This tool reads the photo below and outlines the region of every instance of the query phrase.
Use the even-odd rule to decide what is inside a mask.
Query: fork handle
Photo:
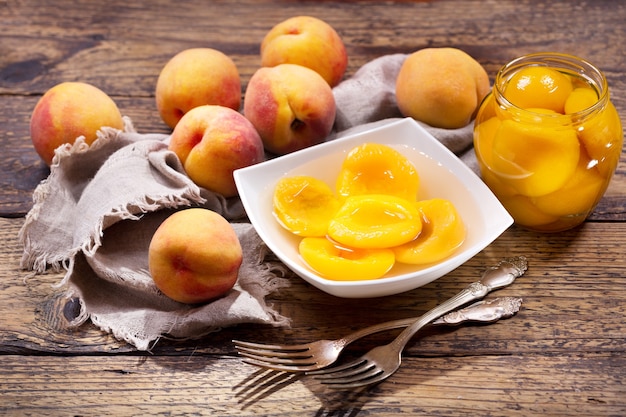
[[[470,291],[477,286],[483,286],[487,284],[492,288],[500,287],[508,284],[513,279],[523,274],[527,268],[527,262],[525,257],[506,258],[495,266],[488,269],[484,272],[480,281],[467,287],[462,294],[457,295],[457,297],[467,297],[467,300],[454,301],[459,306],[467,303],[474,299],[482,298],[478,295],[474,298],[465,295],[465,292]],[[410,326],[420,319],[428,320],[423,323],[417,329],[413,331],[412,335],[431,321],[457,308],[446,306],[445,303],[426,314],[432,314],[432,319],[428,319],[425,315],[417,319],[414,317],[390,321],[366,327],[358,330],[340,339],[335,341],[339,346],[343,347],[363,337],[379,332]]]
[[[490,292],[495,289],[501,288],[509,285],[526,271],[527,265],[525,257],[505,259],[496,266],[485,271],[480,281],[474,282],[451,298],[427,312],[400,333],[390,344],[394,346],[400,352],[412,337],[416,333],[423,327],[432,321],[455,309],[472,301],[481,299]]]
[[[465,308],[460,310],[453,311],[441,316],[429,324],[434,325],[457,325],[461,323],[469,321],[480,322],[492,322],[504,317],[510,317],[518,311],[522,302],[521,298],[511,297],[501,297],[486,301],[480,301]],[[399,319],[376,324],[358,330],[338,340],[341,346],[345,346],[363,337],[380,332],[407,327],[414,323],[418,319],[415,317]]]

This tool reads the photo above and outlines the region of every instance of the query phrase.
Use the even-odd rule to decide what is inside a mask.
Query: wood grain
[[[184,48],[204,46],[220,49],[233,58],[240,71],[244,90],[248,80],[260,64],[259,47],[264,34],[276,23],[293,15],[310,14],[326,20],[337,29],[346,44],[349,56],[348,77],[366,62],[385,54],[406,53],[425,47],[452,46],[464,49],[484,65],[492,79],[499,67],[515,57],[531,52],[551,50],[575,54],[586,58],[605,72],[613,93],[613,100],[620,114],[626,114],[626,94],[617,94],[626,91],[625,59],[621,47],[625,41],[623,31],[597,30],[588,22],[602,22],[602,28],[621,28],[626,11],[626,4],[609,0],[573,3],[565,1],[539,3],[528,0],[503,2],[464,1],[400,2],[395,3],[367,1],[347,2],[248,1],[175,4],[164,0],[151,2],[145,7],[114,1],[101,5],[88,1],[61,1],[48,8],[32,0],[17,3],[9,2],[0,11],[2,22],[2,60],[0,64],[0,124],[8,129],[0,138],[0,147],[3,151],[0,175],[0,216],[8,217],[23,216],[32,206],[30,194],[37,183],[47,175],[47,169],[30,147],[28,121],[37,99],[48,89],[59,82],[80,80],[94,84],[112,96],[124,114],[132,118],[141,132],[168,132],[167,127],[159,120],[154,101],[154,90],[159,71],[171,56]],[[614,195],[615,201],[602,201],[593,218],[612,220],[624,212],[626,205],[623,195]],[[623,160],[616,181],[624,182]]]
[[[626,336],[626,324],[623,320],[622,306],[626,303],[626,292],[614,282],[622,278],[626,265],[620,242],[626,241],[626,224],[587,223],[579,230],[557,235],[532,235],[514,228],[506,232],[487,249],[449,275],[421,288],[398,295],[367,300],[336,298],[315,289],[298,278],[293,277],[289,288],[270,296],[270,300],[280,312],[291,319],[291,328],[272,328],[268,326],[244,325],[223,330],[198,340],[181,342],[162,340],[152,349],[152,354],[234,353],[229,339],[240,338],[268,342],[301,343],[320,337],[334,338],[374,322],[420,315],[478,279],[483,271],[505,257],[523,255],[529,257],[529,270],[510,287],[498,291],[497,295],[522,297],[524,301],[521,310],[514,318],[491,325],[465,325],[460,327],[426,329],[419,341],[409,346],[407,353],[430,356],[453,355],[457,352],[471,352],[475,354],[527,354],[576,352],[623,353]],[[16,219],[0,219],[0,235],[7,244],[7,249],[0,254],[0,276],[7,277],[0,282],[0,303],[5,311],[0,334],[0,353],[13,354],[23,352],[78,354],[84,353],[133,352],[132,348],[114,339],[89,324],[72,331],[64,325],[61,313],[67,302],[53,285],[61,281],[62,275],[53,273],[33,276],[30,272],[18,269],[22,250],[15,237],[23,221]],[[359,344],[358,351],[388,339],[389,334],[379,334]],[[587,244],[595,236],[602,237],[591,251]],[[477,330],[482,337],[476,339]]]
[[[0,356],[0,389],[3,394],[0,409],[8,415],[34,415],[43,416],[76,415],[118,416],[123,415],[210,415],[215,416],[320,415],[450,415],[450,411],[456,415],[506,416],[557,415],[618,416],[626,412],[626,404],[621,387],[624,357],[605,354],[577,355],[546,355],[472,356],[441,358],[408,358],[390,382],[359,392],[334,391],[323,387],[309,377],[294,374],[260,371],[231,357],[209,357],[195,354],[188,356],[120,356],[38,357]],[[393,402],[383,401],[393,397]]]
[[[562,233],[539,234],[512,227],[481,253],[448,275],[421,288],[398,295],[365,300],[337,298],[324,293],[291,275],[291,286],[268,297],[276,309],[291,320],[291,326],[278,328],[250,324],[231,327],[195,340],[159,340],[150,353],[139,352],[88,322],[77,328],[69,328],[63,317],[72,315],[76,305],[63,297],[62,271],[35,275],[18,267],[23,249],[16,237],[32,204],[32,190],[50,173],[30,145],[29,118],[35,103],[47,89],[62,81],[80,80],[92,83],[111,95],[140,132],[170,132],[157,114],[153,90],[161,68],[172,55],[185,48],[203,46],[218,48],[232,57],[239,68],[244,87],[260,63],[259,48],[262,37],[274,24],[293,15],[312,14],[333,24],[345,41],[349,55],[348,78],[367,62],[385,54],[406,53],[425,47],[454,46],[465,50],[485,66],[492,80],[500,66],[519,55],[540,51],[559,51],[581,56],[598,66],[607,76],[613,102],[626,122],[626,25],[626,2],[581,0],[540,2],[529,0],[334,1],[258,0],[173,2],[168,0],[145,2],[59,0],[52,5],[40,0],[0,1],[0,310],[0,414],[11,416],[125,416],[162,415],[263,416],[313,415],[317,416],[398,415],[458,416],[626,416],[624,290],[626,227],[626,160],[623,155],[613,181],[594,213],[582,227]],[[520,254],[529,257],[529,270],[512,285],[493,294],[523,297],[522,309],[514,317],[492,324],[426,328],[408,344],[401,369],[389,381],[362,392],[332,392],[306,376],[263,371],[240,362],[230,340],[295,343],[340,336],[367,325],[396,318],[418,316],[480,277],[483,270],[503,258]],[[346,358],[389,340],[396,331],[369,336],[347,349]]]

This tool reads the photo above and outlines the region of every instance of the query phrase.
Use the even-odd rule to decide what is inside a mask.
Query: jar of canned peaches
[[[618,163],[622,149],[623,135],[620,119],[609,97],[607,81],[602,72],[586,61],[574,56],[557,53],[536,53],[517,58],[506,65],[497,73],[491,93],[482,102],[476,116],[474,128],[474,147],[483,180],[490,188],[520,226],[537,231],[556,232],[572,228],[583,222],[593,210],[605,192]]]

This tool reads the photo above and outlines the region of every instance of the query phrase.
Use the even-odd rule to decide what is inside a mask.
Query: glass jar
[[[607,81],[603,73],[591,64],[575,56],[556,53],[537,53],[518,58],[507,64],[497,73],[491,93],[483,100],[476,116],[474,128],[474,147],[483,180],[490,188],[519,225],[532,230],[551,232],[566,230],[582,223],[594,209],[606,190],[620,158],[623,139],[622,126],[616,110],[610,100]]]

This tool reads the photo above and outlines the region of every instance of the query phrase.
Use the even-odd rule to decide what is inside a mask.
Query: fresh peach
[[[203,105],[219,105],[236,110],[240,109],[242,93],[240,75],[236,66],[232,59],[220,51],[210,48],[192,48],[181,51],[169,60],[162,69],[159,75],[156,86],[156,102],[159,114],[165,123],[173,129],[183,115],[193,108]]]
[[[63,82],[51,88],[40,98],[31,115],[30,126],[31,140],[36,151],[47,165],[51,165],[55,149],[64,144],[73,144],[78,137],[83,136],[86,143],[90,145],[97,137],[97,132],[100,128],[105,126],[122,129],[124,124],[122,116],[115,102],[105,93],[93,85],[81,82]]]
[[[170,216],[158,227],[151,240],[149,247],[149,270],[155,284],[163,294],[174,300],[184,303],[203,303],[221,296],[230,290],[236,282],[243,257],[241,245],[233,228],[227,220],[218,213],[202,208],[191,208],[176,212]]]
[[[332,26],[318,18],[307,16],[297,16],[288,19],[274,26],[266,35],[261,44],[261,60],[262,66],[270,67],[285,63],[301,65],[312,69],[320,74],[328,83],[332,87],[336,86],[342,79],[347,68],[348,58],[345,46],[341,38]]]
[[[398,107],[402,114],[435,127],[451,129],[460,128],[468,125],[474,116],[480,103],[489,91],[490,87],[488,76],[484,68],[473,58],[463,51],[455,48],[426,48],[417,51],[408,56],[401,67],[396,80],[396,98]]]
[[[303,66],[292,64],[281,64],[273,67],[262,67],[254,73],[248,84],[244,100],[244,114],[252,123],[259,133],[267,150],[276,154],[285,154],[321,143],[329,134],[334,123],[336,112],[336,106],[332,90],[326,81],[316,72]]]
[[[200,186],[228,197],[238,195],[233,175],[234,170],[255,164],[264,160],[263,142],[252,124],[240,113],[230,108],[216,105],[204,105],[195,108],[186,113],[174,129],[170,139],[169,148],[178,156],[191,180]]]

